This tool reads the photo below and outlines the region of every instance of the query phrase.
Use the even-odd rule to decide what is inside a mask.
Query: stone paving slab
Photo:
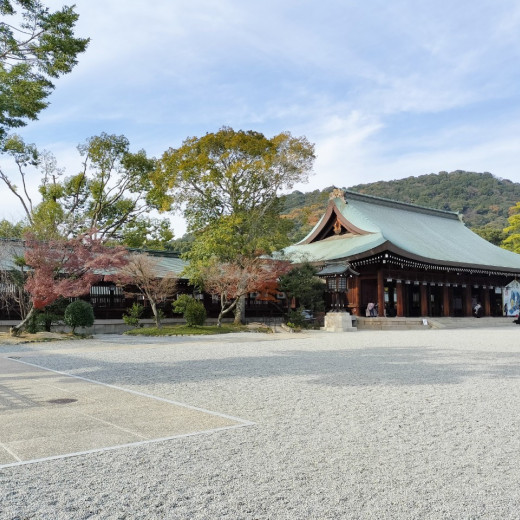
[[[0,357],[0,466],[24,463],[49,458],[56,458],[91,451],[103,450],[131,444],[150,442],[203,432],[242,426],[249,423],[236,418],[148,395],[27,364],[20,360]]]

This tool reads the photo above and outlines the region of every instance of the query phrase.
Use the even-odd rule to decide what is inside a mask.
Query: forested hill
[[[361,193],[439,209],[462,212],[467,226],[493,242],[499,241],[499,233],[507,224],[508,210],[520,200],[520,184],[496,177],[489,173],[459,171],[443,172],[389,181],[383,181],[367,184],[360,184],[346,188]],[[296,191],[283,197],[284,213],[296,223],[295,241],[301,238],[308,232],[321,216],[328,202],[328,195],[333,187],[307,193]]]

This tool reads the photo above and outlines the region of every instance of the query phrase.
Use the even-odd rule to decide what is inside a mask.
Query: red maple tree
[[[213,262],[202,269],[201,276],[205,291],[210,294],[219,296],[221,308],[219,313],[217,325],[221,326],[222,317],[235,309],[241,297],[252,292],[264,293],[276,287],[278,279],[290,269],[290,263],[283,261],[277,261],[255,258],[253,259],[242,259],[236,262]],[[235,322],[239,320],[239,316],[235,316]]]
[[[36,240],[33,236],[27,235],[25,242],[25,261],[30,270],[25,288],[30,295],[32,303],[32,307],[24,320],[12,329],[13,334],[19,333],[36,310],[46,307],[61,297],[68,298],[78,297],[89,293],[91,286],[103,279],[112,276],[127,263],[127,251],[123,246],[108,247],[95,237],[95,232],[90,232],[71,239],[42,241]]]

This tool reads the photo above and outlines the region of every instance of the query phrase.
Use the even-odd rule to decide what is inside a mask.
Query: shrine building
[[[485,316],[504,316],[502,294],[506,286],[520,275],[520,255],[491,244],[466,227],[458,213],[433,209],[353,192],[335,189],[331,194],[326,212],[311,232],[300,242],[286,249],[285,254],[294,262],[308,261],[320,267],[319,275],[327,282],[329,309],[345,310],[354,315],[363,316],[369,303],[377,305],[379,316],[426,317],[471,316],[475,305],[480,302]]]

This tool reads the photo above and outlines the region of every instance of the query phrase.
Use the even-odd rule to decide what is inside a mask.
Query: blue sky
[[[93,39],[72,73],[58,81],[49,108],[20,132],[26,140],[53,152],[70,175],[80,166],[76,146],[87,138],[104,132],[127,135],[133,150],[145,149],[149,155],[160,156],[168,147],[178,147],[187,136],[200,136],[224,126],[261,131],[269,137],[283,131],[305,136],[316,145],[315,173],[308,184],[297,187],[304,192],[334,184],[344,186],[458,169],[485,172],[520,183],[520,3],[516,0],[431,1],[265,0],[255,2],[243,0],[75,0],[80,17],[77,34]],[[0,217],[13,218],[17,213],[16,201],[8,199],[0,212]],[[64,3],[46,0],[45,4],[57,9]],[[37,186],[37,175],[30,181]]]

